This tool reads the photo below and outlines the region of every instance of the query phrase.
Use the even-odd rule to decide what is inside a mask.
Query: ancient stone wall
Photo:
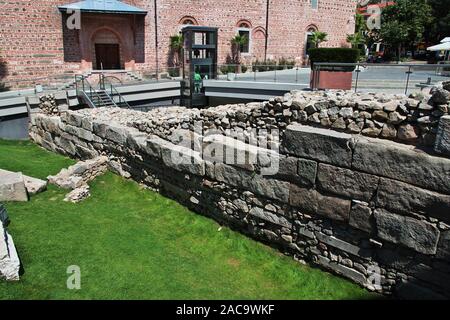
[[[41,113],[33,114],[30,127],[30,137],[45,148],[77,158],[92,158],[99,155],[108,155],[111,170],[172,198],[192,209],[275,247],[298,260],[314,264],[350,279],[371,290],[406,297],[435,298],[450,297],[450,159],[425,152],[412,145],[300,124],[294,113],[305,111],[309,116],[319,114],[320,103],[299,102],[308,96],[294,92],[266,103],[215,107],[203,110],[179,108],[158,109],[147,113],[118,109],[95,109],[63,112],[59,117]],[[365,111],[372,114],[397,100],[390,96],[390,101],[365,102]],[[339,97],[324,95],[327,112],[339,104],[331,102]],[[351,118],[361,105],[352,104]],[[410,101],[390,112],[415,103]],[[258,143],[248,144],[254,137]]]

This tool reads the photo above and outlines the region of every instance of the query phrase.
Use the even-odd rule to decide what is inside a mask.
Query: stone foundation
[[[176,200],[194,211],[205,215],[270,245],[299,260],[308,262],[345,277],[367,288],[381,293],[413,298],[450,298],[450,159],[429,154],[410,145],[299,124],[293,110],[316,113],[318,103],[298,104],[299,94],[295,92],[266,103],[226,106],[201,110],[180,108],[157,109],[147,113],[116,109],[95,109],[63,112],[60,116],[33,114],[30,127],[30,138],[47,149],[81,159],[91,158],[101,155],[107,156],[112,170]],[[267,144],[249,145],[243,142],[265,137]],[[239,141],[229,137],[220,138],[231,128]],[[325,103],[332,104],[329,96],[324,96]]]

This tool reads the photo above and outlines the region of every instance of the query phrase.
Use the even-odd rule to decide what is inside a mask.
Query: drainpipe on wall
[[[154,14],[155,32],[155,53],[156,71],[156,79],[159,80],[159,58],[158,51],[159,53],[158,36],[158,26],[157,7],[157,0],[154,0]]]
[[[269,14],[270,4],[270,0],[266,0],[266,19],[265,32],[265,41],[264,58],[264,62],[266,62],[267,56],[268,43],[269,27]]]

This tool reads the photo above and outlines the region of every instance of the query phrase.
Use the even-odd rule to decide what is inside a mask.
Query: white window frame
[[[242,27],[238,27],[237,30],[236,34],[239,35],[239,32],[242,31],[248,32],[248,48],[249,48],[248,52],[245,53],[241,52],[241,55],[246,56],[250,56],[252,53],[252,41],[251,28]]]
[[[310,0],[310,4],[312,9],[314,10],[318,10],[319,8],[319,0],[315,0]],[[313,2],[315,1],[316,2],[316,6],[313,5]]]

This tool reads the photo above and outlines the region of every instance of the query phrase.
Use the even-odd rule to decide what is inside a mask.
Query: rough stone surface
[[[436,226],[425,221],[421,221],[413,218],[397,215],[391,213],[382,209],[377,209],[374,213],[378,234],[381,239],[397,244],[401,244],[418,252],[429,255],[436,253],[439,236],[440,233]]]
[[[440,118],[439,124],[438,131],[434,148],[436,152],[449,156],[450,156],[450,116],[444,116]]]
[[[28,201],[28,197],[22,173],[18,173],[2,170],[0,172],[0,201]]]
[[[352,201],[352,205],[350,213],[349,224],[354,227],[361,230],[371,233],[372,229],[372,217],[373,217],[371,208],[369,207],[367,203],[359,201]]]
[[[434,190],[444,192],[450,194],[450,185],[448,178],[450,175],[450,159],[432,156],[408,146],[401,145],[389,141],[371,140],[363,138],[357,141],[353,157],[352,167],[361,171],[398,180]]]
[[[83,185],[92,180],[99,175],[103,174],[107,170],[107,166],[108,158],[104,156],[96,158],[79,162],[73,165],[66,169],[62,169],[57,175],[47,177],[49,183],[54,184],[62,188],[67,189],[75,189]]]
[[[325,164],[319,164],[317,179],[319,188],[326,192],[334,193],[340,196],[366,201],[370,201],[372,198],[378,186],[379,177],[359,172],[341,168]]]
[[[293,155],[305,158],[324,162],[345,167],[351,167],[351,162],[352,154],[350,145],[351,135],[337,132],[331,130],[311,128],[312,127],[297,125],[291,125],[286,129],[283,147]]]
[[[65,195],[64,201],[68,201],[74,203],[76,203],[84,200],[90,196],[90,190],[88,185],[84,184],[74,189]]]
[[[14,243],[13,239],[4,227],[0,221],[0,278],[9,281],[15,281],[19,280],[20,263]]]
[[[413,186],[409,184],[386,178],[381,178],[376,200],[377,206],[388,209],[388,210],[405,214],[414,213],[421,213],[450,222],[450,195],[442,194]]]

